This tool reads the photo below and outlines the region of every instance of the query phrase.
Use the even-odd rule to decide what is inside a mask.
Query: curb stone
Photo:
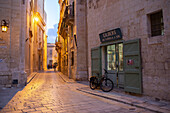
[[[37,74],[39,72],[34,72],[28,76],[27,79],[27,83],[28,85]]]
[[[140,108],[148,110],[153,112],[160,113],[169,113],[170,111],[166,109],[163,109],[157,106],[146,103],[144,102],[146,101],[140,102],[133,102],[129,100],[125,99],[122,99],[120,95],[120,97],[114,96],[116,95],[111,95],[104,93],[97,92],[91,91],[87,91],[89,90],[78,88],[80,89],[76,89],[79,91],[90,94],[96,96],[107,99],[119,102],[125,104],[126,104]],[[137,100],[133,99],[135,100],[133,101],[139,101]]]
[[[88,86],[88,90],[87,87],[85,88],[82,87],[76,89],[76,90],[86,93],[96,96],[100,96],[99,97],[108,99],[122,103],[126,104],[140,108],[148,110],[153,112],[160,113],[170,113],[170,107],[166,107],[169,106],[170,106],[170,104],[168,101],[167,104],[164,106],[160,105],[161,102],[155,102],[157,101],[153,102],[158,104],[152,104],[152,101],[148,99],[142,99],[140,96],[139,98],[141,99],[137,99],[138,97],[129,97],[131,96],[124,94],[126,95],[119,93],[121,92],[114,93],[116,92],[111,91],[110,93],[105,93],[101,91],[93,90],[91,90]],[[60,72],[59,71],[59,75],[63,80],[63,81],[68,83],[73,82],[78,83],[80,82],[76,82],[72,79],[69,79],[67,76]]]

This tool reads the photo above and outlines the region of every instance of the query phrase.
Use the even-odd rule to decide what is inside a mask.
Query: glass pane
[[[123,44],[119,44],[119,71],[123,71]]]
[[[115,63],[116,59],[115,46],[116,45],[109,45],[111,46],[107,46],[107,70],[115,70],[116,68]]]

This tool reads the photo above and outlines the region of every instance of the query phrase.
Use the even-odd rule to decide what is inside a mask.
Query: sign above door
[[[105,42],[114,41],[115,40],[122,39],[122,34],[120,28],[117,28],[115,29],[101,33],[99,34],[100,40],[102,43]]]

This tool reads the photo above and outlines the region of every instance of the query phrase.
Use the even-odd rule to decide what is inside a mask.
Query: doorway
[[[123,41],[115,43],[111,42],[112,43],[102,43],[99,47],[95,47],[91,49],[91,74],[92,76],[96,74],[94,73],[99,73],[99,76],[102,76],[103,72],[103,68],[107,69],[109,73],[108,76],[114,83],[114,86],[119,88],[123,88],[125,90],[123,91],[135,93],[142,94],[142,74],[141,67],[142,67],[141,63],[140,44],[140,39],[135,39],[133,40]]]
[[[110,75],[108,75],[111,80],[113,80],[115,87],[122,88],[124,88],[124,76],[123,61],[123,43],[118,43],[114,44],[106,46],[105,51],[106,51],[106,55],[104,56],[106,56],[105,60],[106,58],[106,62],[105,64],[107,65],[104,67],[108,70],[109,74]]]

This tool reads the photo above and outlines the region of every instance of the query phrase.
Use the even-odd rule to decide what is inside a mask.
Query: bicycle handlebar
[[[105,68],[104,70],[107,75],[108,73],[108,72]]]

